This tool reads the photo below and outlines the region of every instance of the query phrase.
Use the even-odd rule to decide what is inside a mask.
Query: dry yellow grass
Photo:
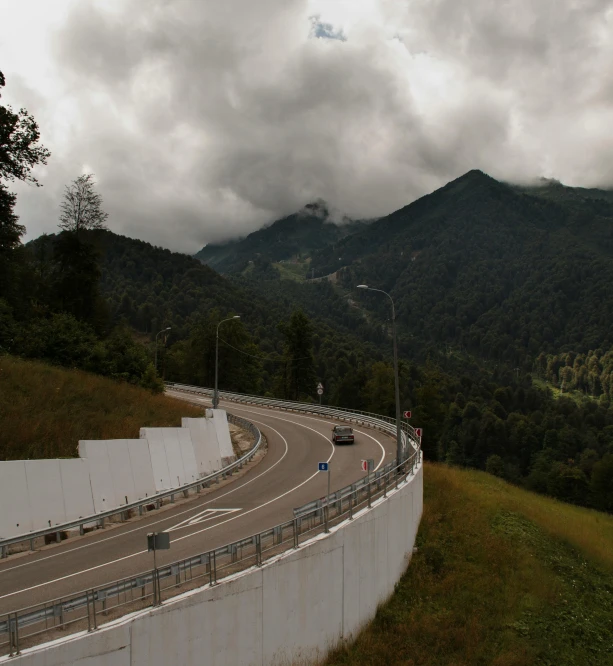
[[[518,488],[484,472],[460,470],[436,465],[430,465],[430,473],[434,473],[447,484],[463,484],[463,491],[471,498],[492,511],[497,511],[501,508],[524,515],[553,537],[564,541],[580,550],[589,558],[613,571],[613,516],[593,510],[568,504]]]
[[[417,540],[418,550],[390,600],[379,608],[375,619],[349,644],[337,647],[321,664],[327,666],[388,666],[396,663],[408,666],[538,666],[546,664],[600,666],[613,663],[613,573],[611,569],[613,546],[613,517],[557,502],[514,487],[484,473],[454,469],[442,465],[426,464],[424,472],[424,511]]]
[[[41,363],[1,355],[0,360],[0,460],[69,457],[77,456],[78,439],[138,438],[140,428],[147,426],[180,426],[181,416],[202,416],[203,410],[163,395],[154,395],[144,389],[76,370],[68,370]]]

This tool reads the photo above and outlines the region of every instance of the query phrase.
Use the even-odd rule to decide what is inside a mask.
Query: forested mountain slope
[[[325,202],[316,202],[306,206],[299,212],[276,221],[271,225],[249,234],[246,238],[221,244],[211,244],[206,246],[194,256],[202,262],[222,273],[239,273],[245,270],[250,262],[258,260],[266,262],[277,262],[287,260],[300,255],[309,255],[315,250],[334,245],[338,240],[365,227],[365,222],[356,222],[346,218],[339,224],[333,223]]]
[[[413,340],[438,346],[457,345],[483,358],[498,359],[518,366],[541,354],[572,350],[579,352],[612,346],[613,292],[613,203],[604,198],[582,197],[570,188],[551,196],[558,187],[522,189],[498,182],[478,171],[472,171],[457,180],[337,243],[333,252],[329,247],[314,254],[312,264],[317,274],[324,275],[344,266],[338,279],[347,289],[363,282],[392,292],[402,329]],[[388,304],[374,295],[363,294],[362,301],[384,318]]]

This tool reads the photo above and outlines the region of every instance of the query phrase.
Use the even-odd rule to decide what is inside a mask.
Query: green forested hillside
[[[420,344],[456,346],[480,357],[530,368],[538,353],[581,352],[612,346],[613,296],[613,205],[605,200],[571,198],[571,203],[530,194],[494,180],[480,172],[472,172],[338,243],[333,253],[328,248],[315,254],[311,263],[319,275],[344,266],[339,279],[347,289],[364,282],[390,291],[395,298],[402,329],[414,352]],[[383,319],[388,305],[373,295],[363,294],[361,300]]]

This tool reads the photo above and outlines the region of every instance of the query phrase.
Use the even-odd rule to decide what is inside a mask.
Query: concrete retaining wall
[[[225,410],[207,410],[208,418],[196,418],[184,419],[181,428],[141,428],[140,439],[94,440],[80,440],[78,447],[80,459],[13,461],[0,462],[0,508],[0,538],[9,538],[116,508],[151,496],[158,492],[182,486],[220,469],[234,460]]]
[[[421,465],[407,483],[342,525],[333,529],[329,536],[322,535],[258,568],[253,568],[213,587],[206,586],[165,602],[162,607],[137,613],[115,621],[91,634],[86,633],[28,650],[10,661],[21,666],[58,666],[69,663],[78,666],[164,666],[168,664],[220,666],[262,666],[288,664],[295,660],[315,660],[342,639],[350,639],[374,616],[377,606],[388,598],[410,559],[422,511],[423,471]]]

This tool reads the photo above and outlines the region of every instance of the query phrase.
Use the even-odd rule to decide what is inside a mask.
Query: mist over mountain
[[[222,273],[239,273],[245,270],[251,261],[278,262],[309,257],[313,251],[332,246],[339,240],[363,228],[368,222],[352,220],[344,216],[340,216],[321,199],[304,206],[301,210],[252,233],[242,239],[219,244],[208,244],[194,256],[205,264]]]

